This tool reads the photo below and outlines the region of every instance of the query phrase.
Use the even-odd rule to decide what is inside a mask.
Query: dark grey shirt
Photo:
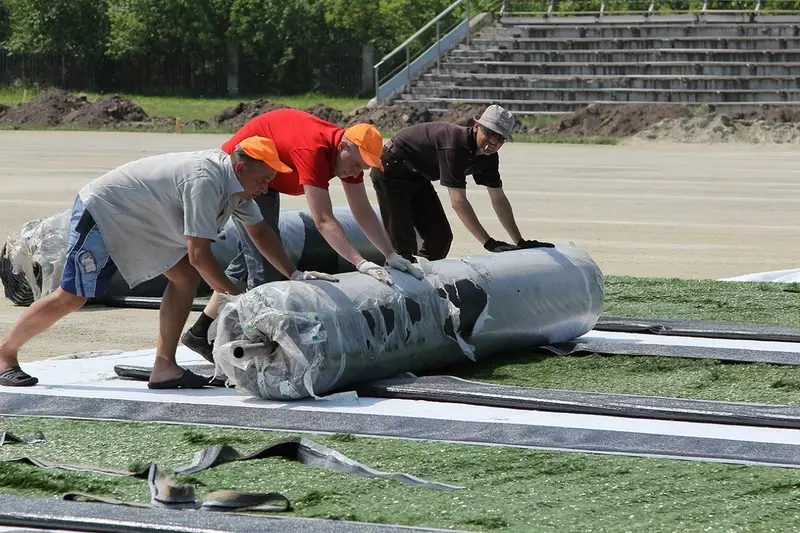
[[[439,180],[446,187],[460,189],[466,188],[466,176],[471,174],[476,184],[494,188],[503,187],[499,172],[499,157],[497,153],[487,156],[476,155],[477,145],[472,128],[443,122],[431,122],[411,126],[403,129],[392,138],[399,158],[407,160],[419,173],[409,172],[403,175],[412,177],[416,174],[432,181]]]

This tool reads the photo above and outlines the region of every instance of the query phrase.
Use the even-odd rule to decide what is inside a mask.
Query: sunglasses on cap
[[[505,137],[502,135],[489,129],[482,125],[480,127],[484,134],[491,140],[496,143],[501,144],[505,143],[506,141]]]

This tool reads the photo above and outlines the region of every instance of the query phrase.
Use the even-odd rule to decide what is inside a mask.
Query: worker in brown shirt
[[[451,246],[453,235],[442,205],[433,186],[434,181],[439,180],[448,190],[452,207],[471,234],[489,251],[498,252],[537,247],[554,247],[551,243],[523,239],[515,220],[511,205],[503,190],[500,176],[498,151],[506,141],[512,141],[512,129],[516,121],[510,112],[497,105],[491,105],[471,128],[442,122],[424,123],[404,128],[384,146],[382,161],[385,171],[373,167],[371,176],[378,200],[384,225],[395,249],[399,254],[411,260],[415,254],[430,260],[445,259]],[[466,175],[471,175],[476,184],[487,187],[495,213],[514,244],[493,239],[480,223],[466,195]],[[416,231],[422,239],[422,245],[418,248]]]

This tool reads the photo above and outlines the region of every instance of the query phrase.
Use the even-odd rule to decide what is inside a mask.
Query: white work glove
[[[332,275],[325,273],[314,271],[303,271],[295,270],[292,274],[290,279],[294,281],[309,280],[322,280],[332,282],[338,282],[339,280]]]
[[[357,270],[361,273],[369,275],[381,282],[390,286],[394,284],[394,282],[385,268],[380,266],[373,262],[363,260],[356,265]]]
[[[406,272],[420,280],[424,278],[424,274],[420,268],[407,259],[395,252],[387,257],[387,264],[392,268]]]

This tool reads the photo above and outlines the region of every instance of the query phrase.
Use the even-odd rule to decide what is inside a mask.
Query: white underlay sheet
[[[699,347],[725,348],[747,350],[767,351],[800,353],[800,343],[786,342],[760,341],[679,336],[673,336],[604,331],[598,331],[594,330],[574,340],[588,342],[612,342]]]
[[[235,390],[215,387],[198,390],[149,390],[145,382],[118,379],[113,369],[115,365],[152,366],[155,349],[131,352],[112,353],[87,359],[53,359],[24,364],[22,368],[41,379],[38,386],[26,388],[2,388],[3,393],[48,395],[64,397],[85,397],[152,402],[166,402],[248,407],[255,408],[410,417],[431,419],[605,430],[652,434],[800,445],[800,430],[668,421],[607,416],[574,414],[478,406],[450,403],[393,399],[361,398],[349,393],[331,396],[320,400],[303,400],[289,403],[261,400],[240,393]],[[178,364],[204,363],[200,356],[184,347],[179,347]],[[654,336],[661,341],[666,338]]]
[[[784,270],[762,272],[756,273],[721,279],[720,281],[760,282],[772,282],[795,283],[800,283],[800,269],[788,269]]]

